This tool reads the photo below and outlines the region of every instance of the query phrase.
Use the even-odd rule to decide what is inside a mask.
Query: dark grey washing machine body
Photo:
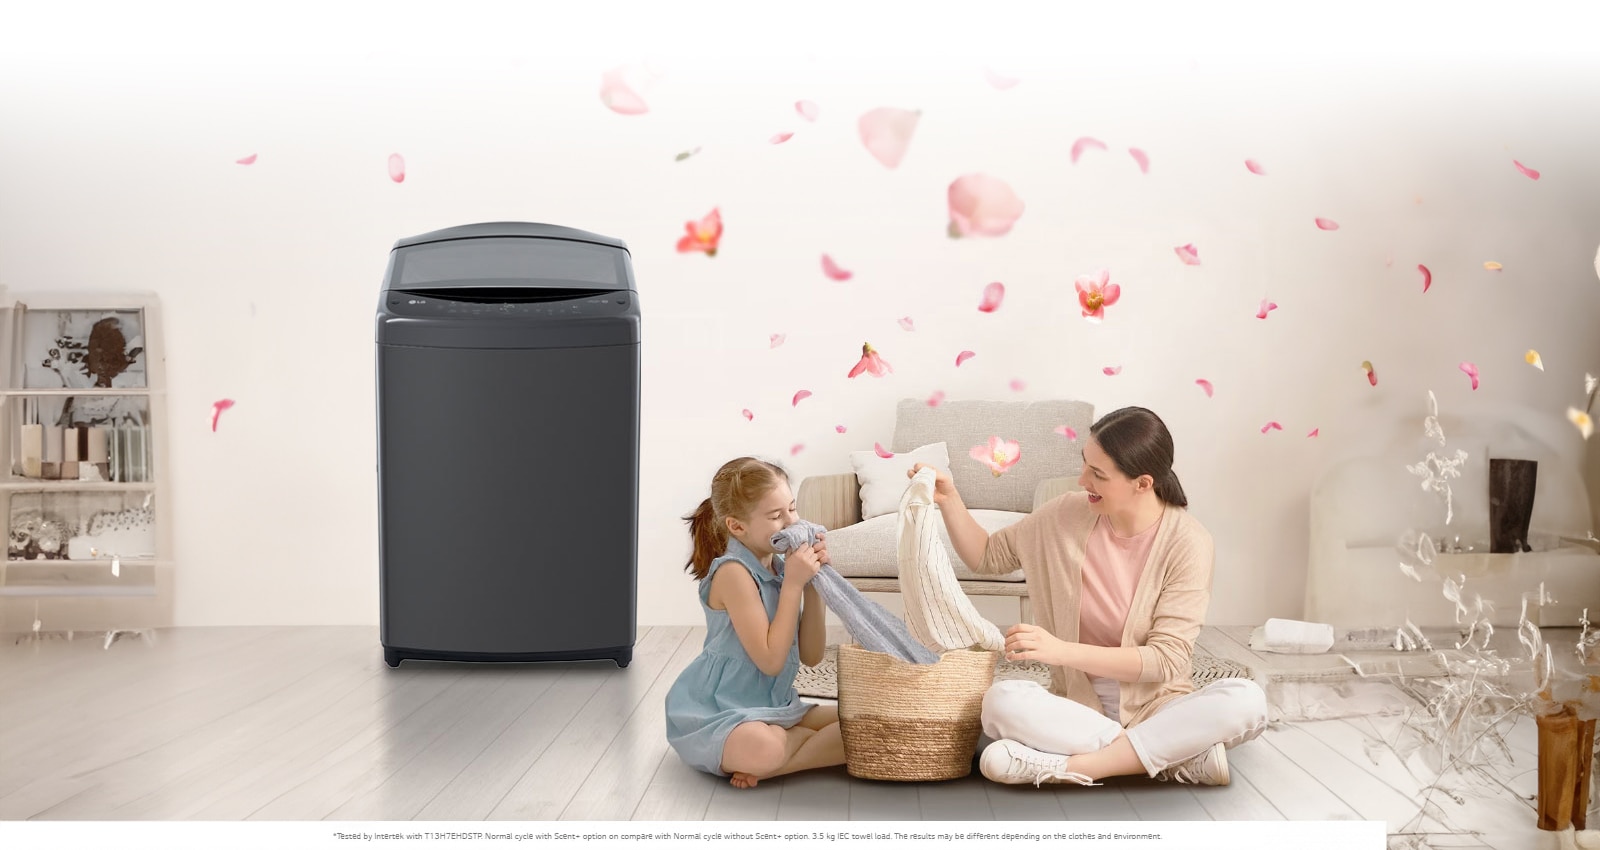
[[[640,401],[640,313],[628,252],[621,240],[553,225],[505,222],[466,225],[399,240],[391,252],[376,317],[377,460],[380,549],[380,639],[390,667],[406,659],[469,661],[558,661],[611,659],[626,668],[636,639]]]

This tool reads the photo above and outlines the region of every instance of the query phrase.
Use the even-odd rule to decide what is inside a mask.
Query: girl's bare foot
[[[735,772],[731,774],[730,783],[734,788],[746,789],[755,787],[759,781],[757,777],[751,774],[742,772]]]

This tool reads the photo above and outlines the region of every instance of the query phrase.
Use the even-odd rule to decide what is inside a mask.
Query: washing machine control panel
[[[632,299],[632,293],[624,291],[595,296],[543,302],[476,302],[451,300],[391,290],[385,299],[389,312],[398,316],[423,318],[450,317],[492,318],[497,316],[511,318],[564,318],[616,316],[628,312]]]

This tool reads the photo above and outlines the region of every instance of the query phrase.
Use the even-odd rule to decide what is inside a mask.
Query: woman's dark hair
[[[1188,507],[1187,498],[1172,466],[1174,459],[1174,441],[1164,422],[1153,411],[1138,407],[1127,407],[1106,414],[1091,426],[1090,433],[1120,471],[1131,479],[1148,474],[1153,478],[1155,494],[1165,502],[1178,507]]]
[[[704,579],[713,560],[726,552],[727,543],[726,517],[747,520],[761,500],[782,482],[788,482],[787,474],[777,465],[751,457],[741,457],[724,464],[713,477],[710,497],[702,501],[695,511],[683,518],[689,525],[694,549],[685,568],[698,580]]]

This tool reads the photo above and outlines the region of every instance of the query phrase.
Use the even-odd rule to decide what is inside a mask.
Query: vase
[[[1528,539],[1536,485],[1537,461],[1531,460],[1490,458],[1489,492],[1491,553],[1511,553],[1532,551]]]

